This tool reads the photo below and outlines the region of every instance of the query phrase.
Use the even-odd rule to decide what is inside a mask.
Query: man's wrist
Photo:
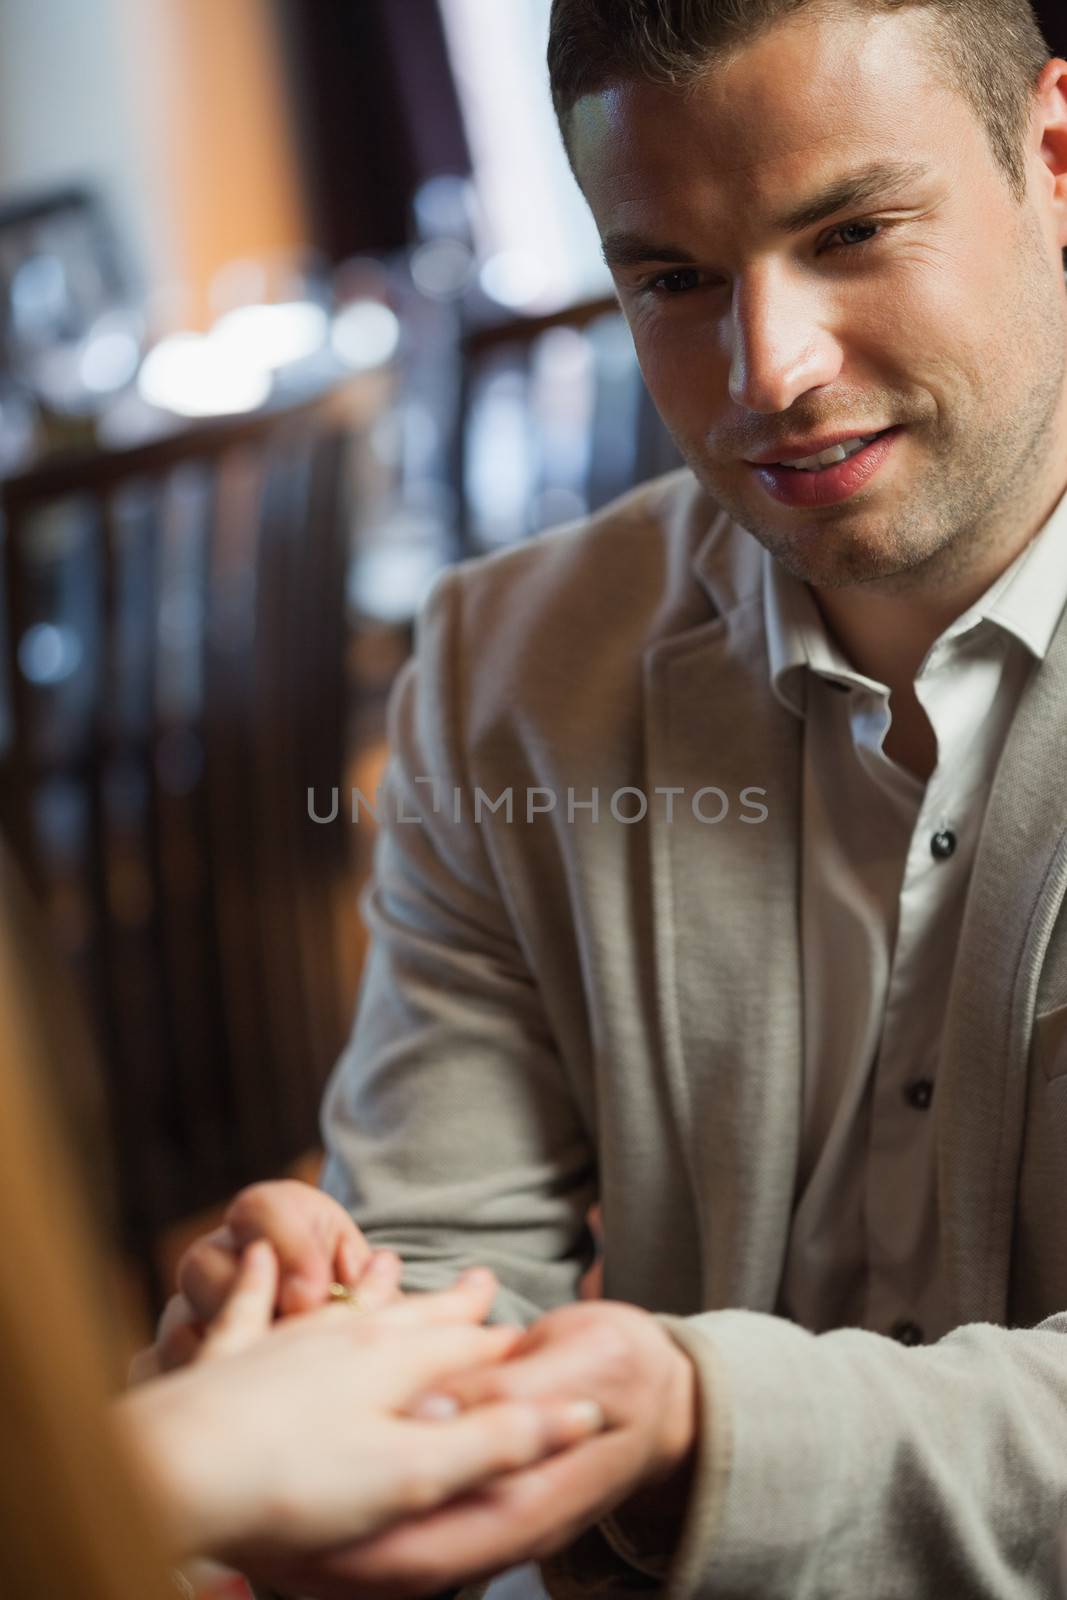
[[[666,1567],[684,1526],[695,1471],[698,1422],[698,1394],[695,1370],[689,1356],[672,1342],[670,1354],[674,1366],[668,1401],[664,1408],[660,1446],[652,1469],[644,1482],[601,1523],[602,1532],[614,1549],[639,1570],[658,1575]]]
[[[645,1483],[632,1495],[618,1506],[607,1520],[633,1551],[645,1558],[669,1556],[676,1544],[683,1528],[691,1490],[695,1465],[695,1450],[691,1451],[668,1477]]]

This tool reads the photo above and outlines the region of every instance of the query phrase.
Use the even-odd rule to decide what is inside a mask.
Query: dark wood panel
[[[345,754],[346,572],[350,523],[344,498],[350,447],[368,411],[365,388],[352,382],[312,403],[188,430],[152,445],[52,462],[0,485],[8,601],[8,670],[13,693],[14,757],[10,766],[16,845],[91,1004],[117,1156],[126,1244],[148,1264],[161,1228],[287,1166],[317,1142],[319,1096],[348,1028],[357,974],[338,970],[337,907],[352,904],[351,828],[315,826],[306,812],[307,788],[343,787]],[[69,654],[68,675],[35,667],[34,649],[46,668]]]

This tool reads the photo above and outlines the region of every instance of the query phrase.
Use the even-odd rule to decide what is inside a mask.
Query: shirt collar
[[[1067,599],[1067,495],[1065,493],[1047,521],[1003,576],[979,603],[985,616],[1018,638],[1037,660],[1043,660],[1048,652]]]
[[[1037,661],[1044,660],[1067,600],[1067,492],[1044,525],[1014,561],[970,608],[947,628],[937,644],[963,636],[985,620],[991,622],[1018,639]],[[884,687],[856,670],[829,635],[808,585],[791,574],[764,549],[762,553],[762,589],[772,691],[785,707],[801,717],[804,713],[803,668],[833,683],[884,692]]]
[[[843,688],[858,686],[878,691],[881,687],[855,669],[829,634],[808,585],[791,574],[764,549],[762,553],[763,602],[772,690],[784,707],[802,718],[805,706],[804,668]]]

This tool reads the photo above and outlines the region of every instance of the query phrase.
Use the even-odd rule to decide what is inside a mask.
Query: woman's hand
[[[403,1299],[369,1314],[334,1305],[272,1325],[279,1270],[273,1249],[262,1241],[248,1248],[235,1286],[191,1367],[138,1387],[115,1403],[119,1419],[155,1479],[178,1553],[213,1554],[252,1571],[275,1556],[348,1545],[408,1516],[420,1514],[474,1487],[586,1438],[603,1424],[599,1408],[582,1401],[498,1401],[434,1420],[411,1415],[422,1396],[463,1372],[504,1361],[522,1335],[520,1329],[479,1327],[491,1304],[496,1283],[488,1271],[470,1271],[446,1292]]]

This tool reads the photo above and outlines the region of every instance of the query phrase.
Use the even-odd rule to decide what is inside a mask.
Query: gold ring
[[[340,1304],[346,1304],[357,1310],[362,1309],[359,1304],[357,1287],[346,1285],[336,1281],[330,1284],[328,1291],[328,1296],[331,1301]]]

